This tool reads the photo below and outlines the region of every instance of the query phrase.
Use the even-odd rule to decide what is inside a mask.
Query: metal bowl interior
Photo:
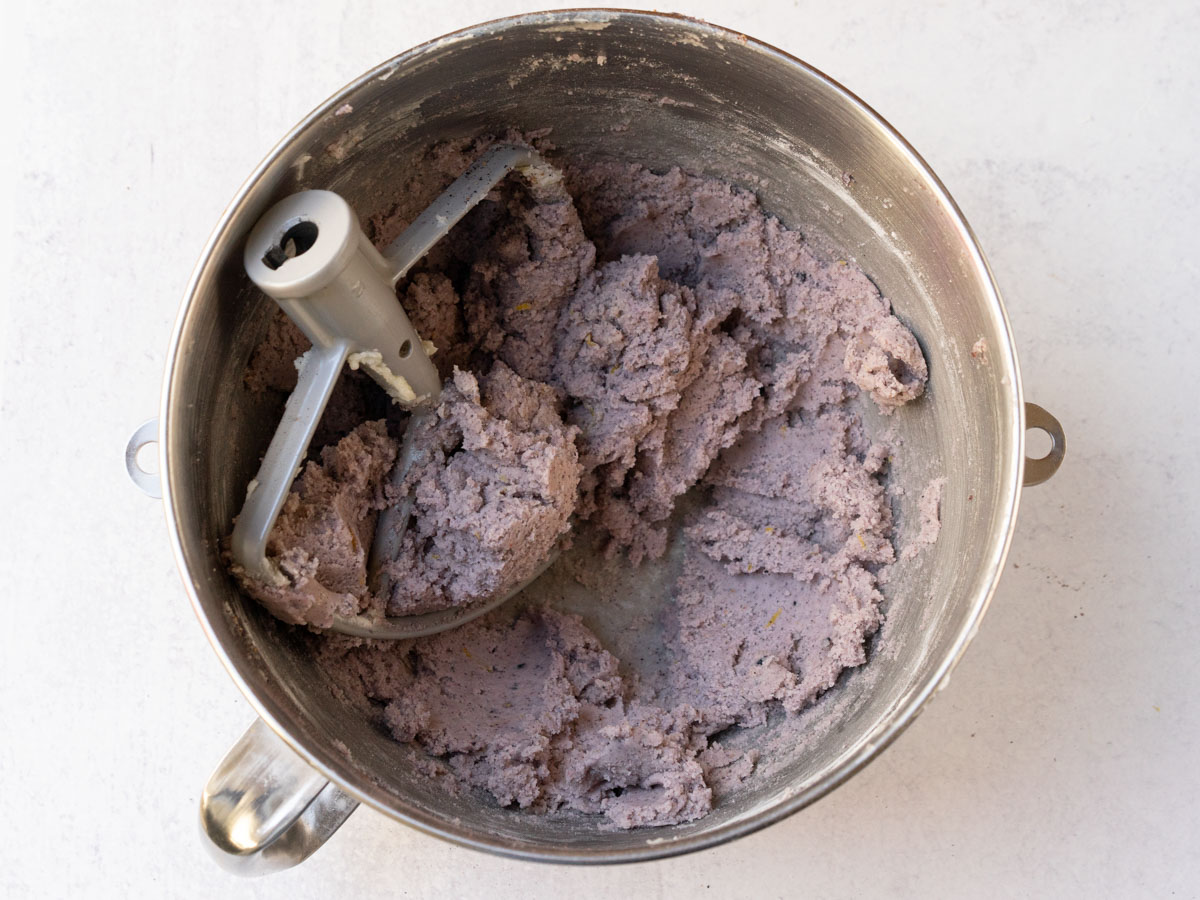
[[[351,84],[297,127],[249,179],[219,224],[194,274],[173,338],[162,410],[166,501],[173,540],[198,616],[229,672],[262,716],[308,761],[363,802],[408,823],[471,846],[531,859],[614,863],[707,847],[777,820],[816,799],[854,773],[893,739],[944,681],[976,629],[1000,574],[1017,506],[1023,444],[1019,377],[1006,316],[983,257],[948,194],[912,149],[855,96],[794,58],[736,33],[678,17],[607,11],[529,15],[477,26],[408,51]],[[301,188],[339,190],[364,218],[387,208],[398,180],[434,141],[505,131],[546,129],[563,155],[611,155],[663,170],[675,165],[728,179],[756,190],[770,212],[854,261],[875,281],[924,345],[931,371],[927,396],[885,421],[866,410],[869,428],[894,427],[904,447],[897,467],[899,544],[913,534],[918,496],[930,477],[947,475],[941,539],[931,550],[898,567],[888,586],[889,614],[864,668],[848,673],[808,716],[814,738],[778,752],[761,771],[699,822],[653,830],[614,833],[581,816],[539,816],[498,807],[477,795],[449,796],[413,767],[411,754],[334,697],[302,645],[280,634],[257,607],[244,601],[220,564],[219,549],[276,422],[277,408],[265,406],[242,389],[241,373],[263,331],[272,305],[251,288],[241,267],[241,247],[253,223],[277,199]],[[970,354],[981,337],[990,349],[985,365]]]

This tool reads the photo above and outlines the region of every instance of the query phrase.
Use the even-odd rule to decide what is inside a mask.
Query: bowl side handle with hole
[[[1041,484],[1050,479],[1057,471],[1065,458],[1066,448],[1065,432],[1059,421],[1045,409],[1035,404],[1025,402],[1025,429],[1039,429],[1050,435],[1051,447],[1047,455],[1039,459],[1025,458],[1023,486],[1027,487]]]

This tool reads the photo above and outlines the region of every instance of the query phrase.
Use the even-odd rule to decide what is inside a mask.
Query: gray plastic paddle
[[[318,190],[301,191],[277,203],[258,221],[248,237],[243,260],[248,275],[261,290],[272,298],[314,345],[301,359],[298,381],[247,495],[232,535],[232,558],[252,577],[283,586],[289,581],[267,552],[268,537],[299,472],[318,423],[344,365],[363,369],[399,404],[413,412],[390,481],[399,486],[417,460],[412,438],[422,417],[432,416],[440,397],[440,380],[420,337],[413,328],[395,294],[395,285],[432,247],[512,169],[521,172],[536,189],[561,190],[561,173],[528,148],[502,144],[489,148],[381,253],[367,240],[351,207],[336,193]],[[409,616],[335,616],[331,630],[358,636],[397,639],[437,633],[477,617],[506,601],[544,571],[545,565],[528,580],[501,595],[485,598],[465,607]],[[381,513],[370,556],[369,583],[377,596],[388,597],[391,588],[383,565],[396,556],[411,513],[412,498]]]

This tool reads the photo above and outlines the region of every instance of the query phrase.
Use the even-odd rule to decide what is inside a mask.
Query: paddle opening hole
[[[302,255],[314,246],[320,233],[316,223],[308,220],[300,220],[291,225],[274,245],[267,251],[262,260],[263,264],[275,271],[288,260]]]

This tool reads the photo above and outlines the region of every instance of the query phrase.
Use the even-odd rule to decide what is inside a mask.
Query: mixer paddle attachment
[[[268,538],[303,462],[318,423],[344,365],[363,368],[395,401],[412,413],[391,478],[392,485],[401,486],[418,458],[412,439],[422,421],[434,415],[441,393],[440,379],[423,341],[414,329],[395,294],[395,286],[430,249],[511,170],[523,174],[535,192],[563,192],[561,173],[528,147],[500,144],[492,146],[380,253],[366,238],[352,209],[339,194],[321,190],[301,191],[278,202],[256,223],[247,241],[243,262],[250,279],[279,306],[313,344],[301,360],[298,381],[245,500],[232,535],[232,556],[248,576],[285,587],[289,579],[266,551]],[[459,625],[498,606],[541,574],[540,570],[516,588],[465,607],[392,618],[381,614],[335,615],[331,630],[357,636],[398,639],[432,634]],[[369,582],[376,595],[386,596],[390,588],[383,564],[396,557],[411,513],[411,497],[381,513],[369,562]],[[326,590],[311,580],[308,589],[319,595]]]

